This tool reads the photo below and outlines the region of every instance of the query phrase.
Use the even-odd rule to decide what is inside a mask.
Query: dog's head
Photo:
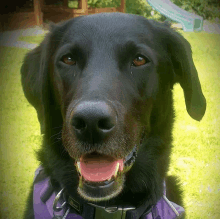
[[[36,49],[27,54],[22,69],[22,83],[25,95],[31,104],[36,108],[44,137],[44,147],[41,154],[41,160],[52,176],[70,190],[76,185],[80,195],[88,200],[98,201],[107,200],[117,196],[123,190],[151,198],[152,191],[161,191],[157,189],[162,182],[168,167],[173,116],[172,101],[172,89],[176,81],[180,83],[184,92],[187,111],[193,119],[200,120],[205,112],[206,105],[192,57],[190,45],[183,37],[169,28],[159,23],[147,20],[140,16],[117,13],[100,14],[75,18],[61,24],[52,26],[50,32]]]

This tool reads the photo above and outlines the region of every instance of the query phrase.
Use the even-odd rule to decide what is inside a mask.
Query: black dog
[[[174,83],[180,83],[184,92],[187,112],[194,120],[201,120],[205,112],[206,102],[202,92],[196,69],[193,62],[190,45],[183,37],[167,26],[135,15],[118,13],[112,13],[78,17],[57,25],[52,25],[50,32],[39,46],[27,54],[22,67],[22,83],[25,95],[29,102],[36,108],[43,135],[43,147],[38,153],[38,157],[42,164],[43,169],[36,174],[35,182],[29,198],[25,218],[49,218],[39,206],[39,201],[42,205],[52,198],[52,194],[57,196],[52,208],[47,210],[55,215],[60,215],[56,207],[57,203],[67,202],[62,208],[63,215],[80,215],[84,218],[146,218],[150,214],[155,218],[175,218],[166,213],[166,207],[159,208],[164,200],[171,206],[164,193],[164,183],[169,164],[169,157],[171,152],[172,132],[174,116],[172,92]],[[175,191],[176,186],[169,188],[169,182],[166,186],[168,200],[181,205],[180,193]],[[42,182],[49,183],[45,191],[33,193]],[[117,209],[116,213],[106,213]],[[173,204],[172,208],[178,205]]]

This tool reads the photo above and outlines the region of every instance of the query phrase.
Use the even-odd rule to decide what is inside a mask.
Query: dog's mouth
[[[117,160],[110,156],[94,153],[83,155],[78,162],[75,163],[79,176],[79,184],[78,191],[81,196],[88,200],[93,201],[100,201],[107,200],[118,195],[122,190],[125,176],[125,173],[129,171],[133,165],[135,161],[137,154],[137,146],[135,146],[131,152],[123,159]]]

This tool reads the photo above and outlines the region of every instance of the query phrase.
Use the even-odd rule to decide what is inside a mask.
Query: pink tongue
[[[81,173],[85,180],[89,181],[98,182],[104,181],[110,179],[115,173],[118,164],[119,162],[119,171],[122,171],[123,169],[123,159],[115,161],[110,160],[103,156],[98,156],[100,157],[90,158],[84,159],[80,158],[80,165]]]

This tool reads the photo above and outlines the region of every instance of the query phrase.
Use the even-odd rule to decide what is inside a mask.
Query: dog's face
[[[127,193],[147,196],[150,198],[158,196],[161,192],[159,188],[168,168],[173,117],[172,100],[172,88],[175,82],[179,82],[184,90],[187,110],[192,118],[200,120],[205,112],[205,100],[203,96],[195,67],[192,60],[190,46],[184,38],[167,27],[146,20],[145,18],[133,15],[112,13],[81,17],[64,23],[53,28],[44,41],[33,53],[27,56],[23,69],[23,85],[26,96],[32,104],[36,107],[41,125],[45,133],[46,144],[50,145],[43,156],[45,164],[51,170],[53,177],[70,190],[74,187],[83,198],[90,201],[103,201]],[[37,60],[31,70],[27,60],[34,61]],[[47,155],[49,150],[54,151],[54,157]],[[152,190],[157,190],[157,194],[150,195]],[[35,70],[35,75],[31,75],[31,71]],[[57,141],[60,137],[61,141]]]
[[[78,192],[86,198],[100,200],[115,196],[122,190],[125,178],[125,175],[134,163],[136,152],[143,136],[143,131],[149,132],[150,126],[150,118],[152,107],[152,97],[155,93],[158,86],[158,78],[154,71],[154,58],[152,50],[144,42],[150,38],[144,35],[143,26],[142,22],[135,20],[123,16],[120,20],[116,17],[108,16],[104,15],[101,19],[98,15],[89,19],[85,17],[71,24],[69,29],[64,36],[55,54],[53,75],[51,76],[54,90],[57,94],[56,99],[61,106],[64,124],[63,125],[63,142],[66,149],[73,160],[80,174]],[[132,31],[134,26],[139,26],[136,31]],[[117,26],[113,24],[117,22]]]

